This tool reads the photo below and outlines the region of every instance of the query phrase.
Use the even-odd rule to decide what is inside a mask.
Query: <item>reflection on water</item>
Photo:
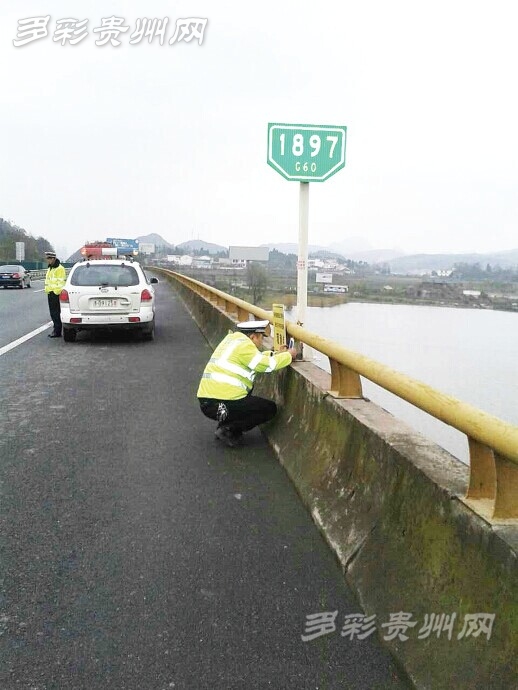
[[[350,303],[329,308],[308,308],[306,328],[334,340],[347,348],[365,355],[508,422],[518,425],[518,314],[505,312],[437,307]],[[442,446],[464,462],[468,462],[468,447],[465,435],[440,422],[368,381],[363,380],[364,395]],[[315,364],[329,371],[328,359],[315,352]],[[287,315],[289,319],[295,318],[292,312]]]

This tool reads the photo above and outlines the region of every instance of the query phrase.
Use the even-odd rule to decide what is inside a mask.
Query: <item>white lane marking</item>
[[[27,341],[50,327],[53,325],[52,320],[29,333],[23,336],[12,342],[7,345],[0,348],[0,356],[4,355],[4,354]]]
[[[33,290],[34,293],[44,291],[44,287],[43,289],[35,290]]]

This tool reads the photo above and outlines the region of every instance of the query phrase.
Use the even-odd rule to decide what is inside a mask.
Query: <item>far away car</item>
[[[61,318],[63,326],[63,336],[65,341],[73,343],[79,330],[116,330],[139,331],[145,340],[152,340],[154,336],[155,318],[155,291],[152,285],[158,283],[158,278],[148,279],[139,263],[131,260],[99,260],[91,259],[76,263],[71,270],[60,296]]]
[[[2,265],[0,268],[0,286],[7,287],[17,287],[21,289],[25,287],[31,288],[31,279],[30,272],[20,265]]]

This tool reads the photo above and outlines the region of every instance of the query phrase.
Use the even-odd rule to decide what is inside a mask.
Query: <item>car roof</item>
[[[119,265],[136,266],[140,267],[140,263],[129,259],[91,259],[85,259],[76,263],[73,268],[78,266],[90,264],[101,265]]]

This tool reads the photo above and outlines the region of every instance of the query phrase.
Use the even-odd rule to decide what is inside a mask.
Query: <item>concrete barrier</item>
[[[495,689],[518,688],[518,525],[490,523],[474,513],[463,500],[468,479],[468,468],[441,448],[420,435],[376,405],[366,400],[336,400],[327,394],[330,376],[310,363],[298,363],[287,369],[261,378],[254,391],[275,399],[279,405],[279,416],[263,430],[343,568],[345,576],[356,591],[367,616],[375,614],[378,631],[418,688]],[[208,341],[215,346],[233,324],[227,315],[187,288],[172,280]],[[477,627],[470,635],[461,634],[469,614],[495,614],[490,637]],[[388,641],[394,630],[382,626],[400,612],[411,614],[412,627]],[[431,622],[431,614],[455,616],[452,631],[426,633],[425,624]]]

